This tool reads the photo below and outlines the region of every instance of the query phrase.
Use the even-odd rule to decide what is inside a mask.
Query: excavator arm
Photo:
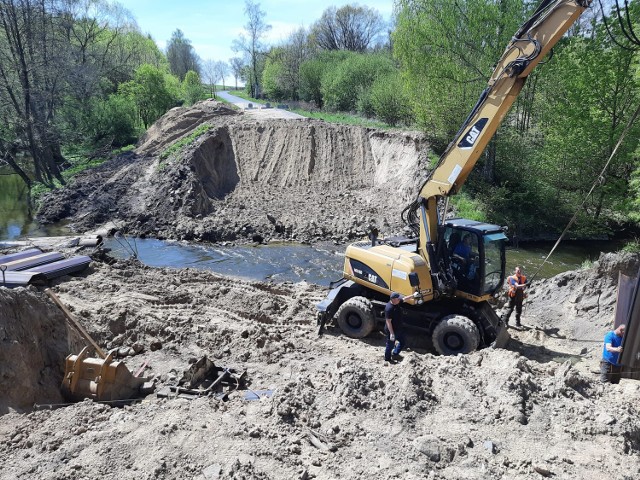
[[[417,199],[404,210],[404,217],[419,235],[419,253],[436,269],[433,246],[436,242],[441,221],[438,217],[438,200],[457,193],[465,182],[480,156],[491,139],[520,92],[529,74],[589,6],[592,0],[544,0],[531,17],[516,33],[505,50],[478,101],[462,126],[439,160],[437,165],[422,186]]]

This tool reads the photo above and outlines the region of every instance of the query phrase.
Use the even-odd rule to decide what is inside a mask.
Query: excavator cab
[[[456,288],[456,294],[470,298],[492,295],[501,287],[505,278],[505,243],[507,238],[502,228],[494,225],[463,219],[452,219],[444,223],[440,237],[439,255],[442,262],[452,274],[455,280]]]

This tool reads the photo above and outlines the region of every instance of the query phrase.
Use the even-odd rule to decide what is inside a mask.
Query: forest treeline
[[[538,6],[526,0],[395,0],[393,21],[385,21],[375,9],[355,4],[328,8],[310,28],[301,27],[277,45],[266,45],[270,13],[251,0],[244,4],[245,31],[236,39],[228,39],[238,56],[227,61],[198,58],[186,34],[176,29],[163,52],[149,35],[142,34],[129,14],[116,3],[97,0],[0,0],[0,160],[22,176],[27,184],[63,182],[63,172],[74,149],[97,152],[128,145],[168,109],[215,95],[215,85],[231,75],[251,96],[281,102],[294,102],[308,110],[355,113],[401,128],[419,128],[429,137],[434,162],[451,140],[477,100],[511,36]],[[640,103],[639,72],[640,0],[592,5],[531,76],[455,203],[461,215],[507,225],[521,237],[560,231],[577,211],[572,235],[584,238],[636,230],[640,200],[639,124],[634,122],[603,175],[603,168]]]

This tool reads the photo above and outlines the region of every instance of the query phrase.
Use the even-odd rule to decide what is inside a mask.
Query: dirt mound
[[[619,273],[632,277],[637,276],[640,265],[640,255],[628,253],[604,253],[592,267],[564,273],[547,280],[535,281],[529,292],[529,300],[526,312],[528,316],[540,319],[539,326],[551,333],[568,335],[578,340],[575,347],[601,349],[602,333],[612,325],[615,311]]]
[[[173,143],[191,132],[200,125],[221,116],[238,115],[236,111],[224,103],[209,99],[195,104],[191,107],[177,107],[170,110],[151,126],[139,140],[136,151],[141,156],[151,156],[158,155],[165,149]]]
[[[339,126],[311,120],[257,120],[238,115],[214,102],[205,102],[188,109],[174,109],[157,122],[142,140],[137,152],[115,160],[77,179],[71,187],[48,196],[39,214],[40,221],[49,222],[71,219],[73,228],[84,231],[95,228],[111,220],[134,234],[176,239],[242,242],[278,240],[316,241],[332,240],[337,242],[364,237],[373,225],[383,234],[398,233],[403,227],[399,213],[413,197],[426,173],[426,145],[423,137],[415,133],[393,133],[352,126]],[[172,143],[193,133],[197,128],[200,135],[166,158],[157,156]]]
[[[0,287],[0,327],[2,347],[0,349],[0,414],[6,413],[10,409],[31,409],[34,403],[57,403],[62,401],[60,389],[64,371],[64,359],[69,354],[70,338],[63,315],[45,296],[29,289],[20,288],[13,290]]]
[[[228,403],[207,397],[194,400],[149,398],[123,409],[83,402],[60,410],[5,414],[0,419],[0,456],[6,460],[0,478],[96,478],[273,478],[531,479],[541,477],[599,479],[605,471],[610,479],[629,480],[640,474],[640,383],[624,379],[619,385],[602,386],[597,375],[603,336],[612,325],[618,271],[634,275],[640,264],[638,255],[604,255],[593,267],[533,282],[519,329],[511,330],[512,339],[504,350],[487,349],[464,356],[440,357],[427,350],[407,349],[398,365],[383,362],[384,336],[376,333],[363,340],[348,339],[332,324],[323,337],[316,336],[315,305],[327,292],[314,284],[249,282],[195,270],[147,268],[134,261],[99,263],[79,281],[56,282],[55,290],[104,349],[117,348],[132,372],[147,363],[146,373],[160,387],[175,384],[190,363],[205,355],[218,365],[247,371],[248,392],[267,391],[259,401],[247,401],[242,390],[230,392]],[[386,234],[400,228],[400,212],[425,176],[426,154],[421,136],[344,126],[338,127],[315,121],[249,120],[239,115],[213,115],[200,136],[172,157],[157,157],[167,146],[161,133],[145,140],[139,154],[122,157],[79,179],[73,187],[55,195],[50,217],[64,213],[79,227],[88,228],[112,219],[138,233],[164,237],[225,241],[284,239],[341,241],[364,235],[371,224]],[[198,122],[190,123],[188,111],[175,111],[159,122],[157,132],[178,132],[174,138],[186,138]],[[21,309],[19,321],[39,329],[40,314]],[[185,115],[185,126],[173,127]]]

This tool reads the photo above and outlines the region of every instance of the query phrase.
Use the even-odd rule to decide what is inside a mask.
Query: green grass
[[[181,150],[184,146],[189,145],[194,142],[197,138],[209,130],[214,126],[208,123],[204,123],[199,126],[188,136],[181,139],[170,146],[166,149],[160,154],[160,158],[164,160]]]
[[[75,154],[69,154],[64,156],[71,165],[70,167],[64,170],[61,174],[65,182],[67,183],[78,174],[86,170],[97,167],[104,163],[108,159],[104,158],[89,159],[77,153]],[[49,191],[56,190],[64,185],[57,179],[53,183],[52,188],[41,183],[34,182],[31,189],[32,200],[38,205],[41,196]]]
[[[634,253],[640,253],[640,239],[636,238],[632,240],[631,240],[627,243],[625,245],[622,249],[623,252]]]
[[[581,270],[584,270],[593,268],[594,264],[594,261],[590,259],[587,259],[583,261],[580,267]]]
[[[296,108],[291,110],[295,113],[310,118],[321,120],[332,123],[370,127],[382,129],[393,129],[389,125],[378,120],[369,119],[358,115],[344,113],[330,112],[324,112],[320,111],[316,112],[312,112]]]
[[[461,193],[456,196],[450,197],[451,203],[456,209],[456,217],[485,222],[487,220],[483,211],[482,210],[482,203],[469,197],[465,193]]]
[[[135,145],[131,144],[117,149],[112,152],[113,154],[118,155],[122,153],[133,151],[135,149]]]
[[[260,104],[264,104],[268,102],[269,101],[265,100],[261,100],[253,98],[244,90],[237,90],[229,93],[235,96],[236,96],[253,103]]]

